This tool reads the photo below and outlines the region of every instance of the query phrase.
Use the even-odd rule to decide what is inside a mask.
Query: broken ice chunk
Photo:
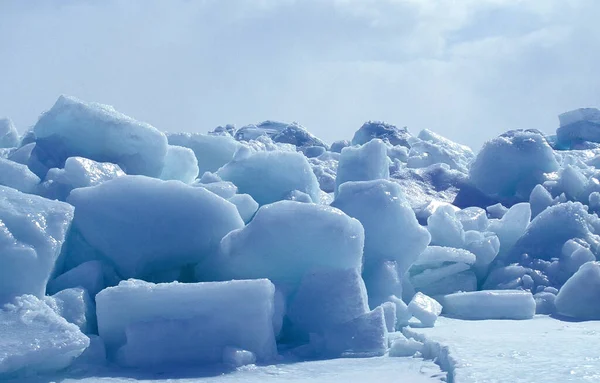
[[[429,327],[433,327],[438,317],[442,311],[442,305],[432,298],[419,292],[418,291],[412,299],[408,306],[409,309],[413,316],[419,320],[423,326]]]

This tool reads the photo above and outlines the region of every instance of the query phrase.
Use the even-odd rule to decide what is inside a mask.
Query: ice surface
[[[400,145],[410,147],[409,141],[412,136],[408,131],[406,127],[402,128],[398,128],[395,126],[384,122],[374,121],[368,121],[362,125],[360,129],[356,132],[352,140],[352,145],[362,145],[376,138],[386,141],[392,145]]]
[[[25,294],[31,294],[41,298],[45,295],[46,285],[54,268],[67,232],[73,218],[73,207],[62,202],[52,201],[36,196],[22,193],[11,188],[0,186],[0,304],[11,301],[14,297]]]
[[[76,325],[69,323],[57,314],[45,303],[32,295],[24,295],[17,298],[11,303],[5,305],[0,311],[0,379],[4,380],[12,376],[24,376],[42,372],[55,372],[68,366],[89,346],[89,339],[83,335]]]
[[[431,131],[425,129],[420,132],[418,136],[418,140],[412,140],[409,153],[408,152],[407,166],[413,168],[422,168],[427,167],[433,164],[442,163],[449,165],[451,169],[467,172],[471,161],[476,157],[473,152],[469,147],[458,144]]]
[[[242,229],[235,230],[226,235],[221,242],[220,256],[215,269],[204,270],[202,263],[199,267],[200,279],[205,272],[220,274],[223,280],[238,279],[269,278],[277,287],[297,288],[306,273],[316,270],[337,270],[354,269],[359,270],[362,264],[362,251],[364,243],[364,230],[359,221],[348,216],[339,210],[332,207],[291,201],[280,201],[260,208],[250,223]]]
[[[198,133],[169,133],[167,136],[169,145],[186,147],[192,149],[197,159],[199,174],[203,174],[207,171],[214,172],[233,159],[235,153],[242,145],[230,136],[221,136],[209,135]]]
[[[488,290],[484,291],[463,292],[446,295],[440,298],[443,309],[443,315],[462,319],[473,320],[496,319],[530,319],[535,315],[536,309],[536,303],[533,296],[530,292],[515,290]]]
[[[116,355],[117,360],[121,365],[144,367],[152,369],[172,366],[214,363],[221,363],[225,347],[235,347],[252,352],[260,363],[272,360],[277,354],[273,329],[274,301],[275,287],[267,280],[255,280],[221,282],[153,284],[137,280],[122,281],[118,286],[105,289],[96,296],[99,334],[105,342],[110,354],[119,349]]]
[[[342,183],[349,181],[366,181],[389,178],[389,169],[390,161],[387,155],[387,147],[384,142],[378,139],[374,139],[359,147],[347,147],[342,150],[338,166],[336,180],[336,191]]]
[[[27,166],[4,158],[0,158],[0,185],[7,186],[16,189],[25,193],[35,193],[37,187],[40,182],[40,178],[32,172],[31,172]]]
[[[468,321],[440,317],[434,328],[406,328],[403,333],[424,343],[424,357],[436,360],[448,374],[448,381],[459,383],[497,383],[501,382],[522,383],[545,382],[588,382],[597,380],[600,362],[597,356],[598,342],[597,336],[600,329],[600,322],[565,322],[544,316],[537,316],[530,320],[502,320]]]
[[[440,383],[446,374],[440,371],[439,367],[431,361],[418,358],[391,358],[384,357],[319,360],[315,361],[289,361],[285,360],[278,364],[265,366],[253,365],[231,370],[220,370],[213,367],[189,369],[179,369],[175,372],[164,374],[137,373],[129,371],[102,371],[100,376],[90,374],[83,377],[78,373],[68,374],[62,374],[52,378],[56,381],[61,381],[65,383],[149,383],[153,382],[168,383],[324,383],[354,383],[399,381],[414,383]],[[48,378],[44,379],[10,380],[9,383],[48,383]]]
[[[234,204],[238,210],[239,214],[243,221],[247,224],[252,218],[258,209],[259,207],[258,203],[248,194],[236,194],[228,199],[228,201]]]
[[[165,180],[179,180],[185,183],[191,183],[199,176],[199,170],[198,161],[194,152],[190,148],[173,145],[169,145],[167,151],[163,169],[159,178]]]
[[[71,193],[67,201],[74,206],[76,211],[73,225],[89,245],[98,251],[108,260],[113,262],[118,272],[125,278],[147,276],[158,271],[173,269],[201,261],[215,252],[221,238],[227,233],[244,225],[235,206],[229,202],[202,188],[196,188],[177,181],[164,181],[138,176],[122,176],[94,187],[75,189]],[[69,248],[69,252],[76,253],[78,248]]]
[[[597,303],[600,298],[600,263],[596,262],[588,262],[581,266],[577,272],[561,287],[555,300],[556,310],[559,314],[578,319],[587,320],[600,320],[600,308]]]
[[[127,174],[140,174],[150,176],[159,176],[162,170],[167,149],[167,140],[165,135],[147,123],[139,122],[118,112],[110,106],[94,103],[86,103],[71,97],[60,96],[52,108],[41,116],[34,128],[37,143],[32,154],[43,166],[39,169],[33,169],[41,178],[49,168],[63,168],[66,158],[80,156],[96,161],[117,163]]]
[[[72,190],[78,188],[98,185],[106,181],[125,175],[118,165],[106,162],[102,163],[91,160],[81,157],[69,157],[65,162],[63,169],[54,168],[50,169],[46,175],[44,182],[40,186],[39,194],[47,198],[65,201]]]
[[[490,196],[511,202],[520,202],[528,200],[532,190],[538,184],[543,183],[546,179],[545,173],[556,171],[559,166],[552,149],[544,137],[537,133],[530,131],[513,131],[487,142],[477,155],[470,168],[470,178],[477,188]]]
[[[376,271],[379,263],[387,261],[395,262],[394,268],[399,275],[403,275],[409,267],[426,248],[430,240],[430,236],[426,229],[419,225],[412,210],[406,201],[399,185],[387,180],[376,180],[372,181],[348,182],[341,185],[336,198],[331,206],[338,208],[350,216],[359,220],[364,228],[365,234],[364,257],[365,269],[364,276],[369,292],[373,285],[379,283],[381,278]],[[370,297],[371,302],[377,305],[383,301],[385,297],[394,293],[394,287],[390,286],[382,297]]]
[[[82,288],[70,288],[61,291],[50,297],[44,297],[45,303],[49,306],[59,315],[64,318],[70,323],[74,324],[85,334],[96,332],[96,321],[95,306],[87,291]]]
[[[308,194],[314,202],[319,200],[319,184],[306,157],[299,153],[275,151],[265,152],[250,153],[247,157],[232,161],[218,171],[218,175],[224,180],[233,182],[238,188],[240,193],[249,194],[261,205],[279,201],[295,189]]]
[[[434,326],[435,322],[442,311],[442,305],[432,298],[419,292],[417,292],[408,305],[408,308],[412,315],[420,321],[423,326],[430,327]]]
[[[18,133],[14,125],[10,119],[6,118],[0,118],[0,148],[8,148],[17,147],[19,144],[19,138]]]

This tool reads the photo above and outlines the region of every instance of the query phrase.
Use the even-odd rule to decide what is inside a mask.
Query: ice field
[[[600,217],[600,111],[588,107],[559,115],[555,136],[535,130],[511,130],[486,142],[478,152],[426,129],[418,133],[383,122],[366,121],[349,140],[326,143],[298,123],[267,121],[238,128],[228,125],[206,133],[165,132],[101,104],[62,95],[31,129],[18,130],[9,119],[0,119],[0,380],[14,382],[93,382],[158,381],[181,382],[396,382],[586,382],[600,379]]]

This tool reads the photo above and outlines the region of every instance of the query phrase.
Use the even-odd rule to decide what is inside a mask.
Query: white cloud
[[[300,121],[325,140],[349,138],[366,119],[382,119],[417,131],[426,127],[477,148],[484,140],[511,128],[538,128],[551,133],[557,125],[556,115],[565,110],[582,106],[600,106],[600,78],[597,67],[600,57],[600,27],[595,19],[600,7],[596,0],[470,0],[456,1],[428,0],[267,0],[79,1],[15,2],[0,2],[0,114],[10,115],[21,129],[34,123],[38,113],[50,107],[60,92],[113,105],[124,112],[152,123],[162,130],[207,131],[217,125],[231,122],[241,125],[269,118]]]

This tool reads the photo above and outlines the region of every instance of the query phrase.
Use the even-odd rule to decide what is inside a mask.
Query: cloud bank
[[[269,119],[300,122],[325,141],[350,137],[365,120],[384,120],[417,131],[427,128],[478,149],[486,138],[513,128],[536,128],[549,133],[558,125],[557,114],[576,107],[600,106],[600,25],[597,21],[600,5],[597,0],[472,0],[454,1],[432,0],[187,0],[26,1],[0,0],[0,115],[11,117],[22,131],[35,122],[39,113],[50,107],[60,93],[114,105],[117,109],[166,131],[206,131],[228,122],[240,126]]]

